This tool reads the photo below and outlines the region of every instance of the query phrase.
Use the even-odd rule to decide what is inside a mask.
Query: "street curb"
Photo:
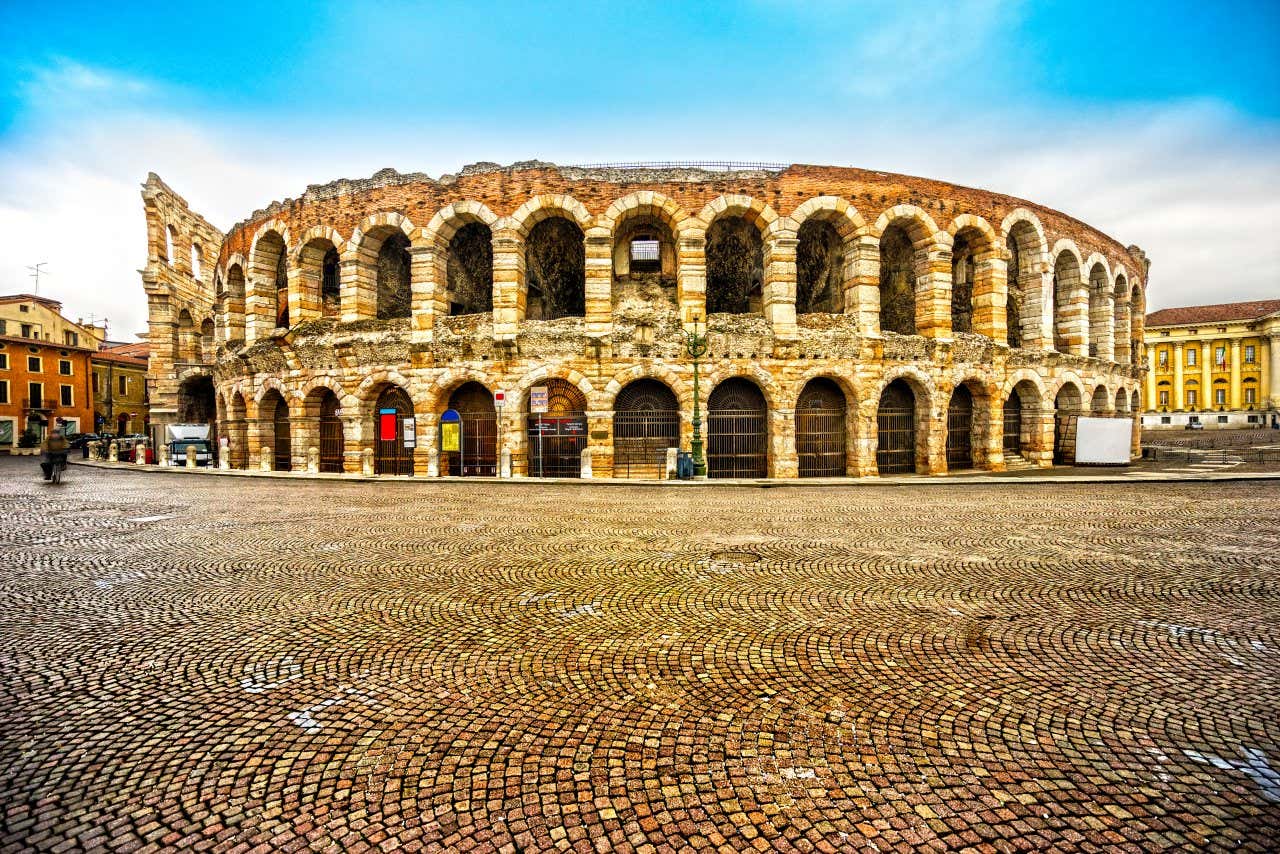
[[[73,465],[118,471],[163,475],[321,481],[348,483],[460,484],[475,486],[491,485],[506,486],[580,486],[702,488],[851,488],[881,486],[907,487],[912,486],[938,487],[982,485],[1184,483],[1280,480],[1280,472],[1252,472],[1232,473],[1069,476],[1040,476],[998,477],[979,475],[929,476],[838,478],[793,478],[783,479],[682,481],[672,480],[545,478],[514,478],[383,476],[230,470],[178,467],[83,460],[70,460]]]

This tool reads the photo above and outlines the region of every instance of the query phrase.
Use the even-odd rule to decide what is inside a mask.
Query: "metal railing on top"
[[[780,171],[786,169],[791,164],[764,162],[738,161],[670,161],[666,162],[624,162],[577,164],[568,165],[562,168],[583,169],[616,169],[633,170],[656,169],[699,169],[709,171]]]

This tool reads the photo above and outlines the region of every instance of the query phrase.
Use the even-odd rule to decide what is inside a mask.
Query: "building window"
[[[1161,416],[1160,421],[1161,424],[1171,424],[1171,416]]]
[[[1215,364],[1218,369],[1224,369],[1226,365],[1226,349],[1223,345],[1215,348]]]
[[[5,404],[9,403],[9,380],[0,380],[0,404]]]
[[[122,376],[118,378],[118,393],[121,395],[127,395],[127,377]]]
[[[1186,390],[1186,404],[1189,409],[1197,405],[1197,396],[1198,398],[1197,390],[1193,389]]]
[[[1248,423],[1253,424],[1259,423],[1259,416],[1255,415],[1248,415],[1247,418]]]
[[[1167,368],[1168,364],[1168,349],[1161,348],[1158,352],[1158,360],[1160,368]]]
[[[100,387],[99,380],[99,374],[95,371],[92,376],[92,389],[95,394],[99,392]]]
[[[29,405],[33,408],[43,408],[43,388],[42,383],[34,382],[28,383],[28,393]]]
[[[78,335],[76,332],[68,330],[64,330],[64,344],[71,346],[78,346]]]
[[[24,304],[19,306],[20,313],[29,313],[30,307]]]
[[[1252,387],[1246,387],[1244,390],[1244,402],[1247,404],[1256,404],[1256,389]]]
[[[73,406],[73,387],[70,385],[62,384],[60,387],[60,401],[62,406],[67,407]]]
[[[1219,388],[1214,390],[1215,400],[1215,405],[1225,405],[1226,401],[1226,393],[1225,389]]]
[[[1187,350],[1187,365],[1193,367],[1197,365],[1198,354],[1198,350],[1194,347]]]
[[[63,359],[59,361],[59,375],[69,376],[73,374],[72,361]]]
[[[1256,360],[1256,354],[1255,345],[1246,345],[1244,348],[1244,362],[1247,364],[1253,364]]]
[[[1169,402],[1169,392],[1165,390],[1161,390],[1159,393],[1159,405],[1162,407],[1167,407]]]
[[[27,370],[31,373],[42,373],[42,359],[38,356],[28,356],[28,363]]]
[[[20,333],[22,338],[32,338],[32,325],[27,323],[22,323],[20,326]]]
[[[1217,423],[1222,424],[1227,424],[1229,421],[1229,416],[1223,415],[1219,415],[1217,418]]]
[[[0,370],[6,370],[9,368],[8,359],[8,353],[0,353]]]
[[[0,335],[7,334],[7,321],[3,319],[0,319]]]

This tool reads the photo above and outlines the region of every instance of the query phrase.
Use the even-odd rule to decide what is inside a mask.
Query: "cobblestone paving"
[[[31,459],[0,460],[0,687],[0,849],[201,849],[712,850],[880,851],[911,848],[1267,850],[1280,830],[1280,484],[1071,484],[833,489],[699,489],[324,483],[140,474],[73,467],[59,488],[36,481]]]

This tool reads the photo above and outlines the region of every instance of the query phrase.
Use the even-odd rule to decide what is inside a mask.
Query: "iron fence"
[[[477,476],[494,477],[497,473],[497,423],[496,414],[475,414],[463,413],[461,419],[461,433],[460,450],[456,452],[445,452],[447,474],[453,476]]]
[[[916,458],[915,415],[912,409],[883,408],[878,409],[877,418],[878,439],[876,456],[877,462],[877,469],[880,474],[914,473],[916,469]]]
[[[665,476],[665,469],[667,449],[679,446],[680,415],[677,411],[616,412],[613,419],[614,443],[614,476],[626,478],[661,478]]]
[[[845,411],[841,409],[798,409],[796,413],[796,443],[800,477],[839,477],[847,474]]]
[[[716,410],[709,413],[707,419],[707,444],[706,459],[709,478],[762,478],[767,476],[767,415],[759,410]]]
[[[527,425],[529,476],[574,478],[581,477],[581,453],[587,442],[586,418],[583,412],[566,412],[553,415],[529,415]]]

